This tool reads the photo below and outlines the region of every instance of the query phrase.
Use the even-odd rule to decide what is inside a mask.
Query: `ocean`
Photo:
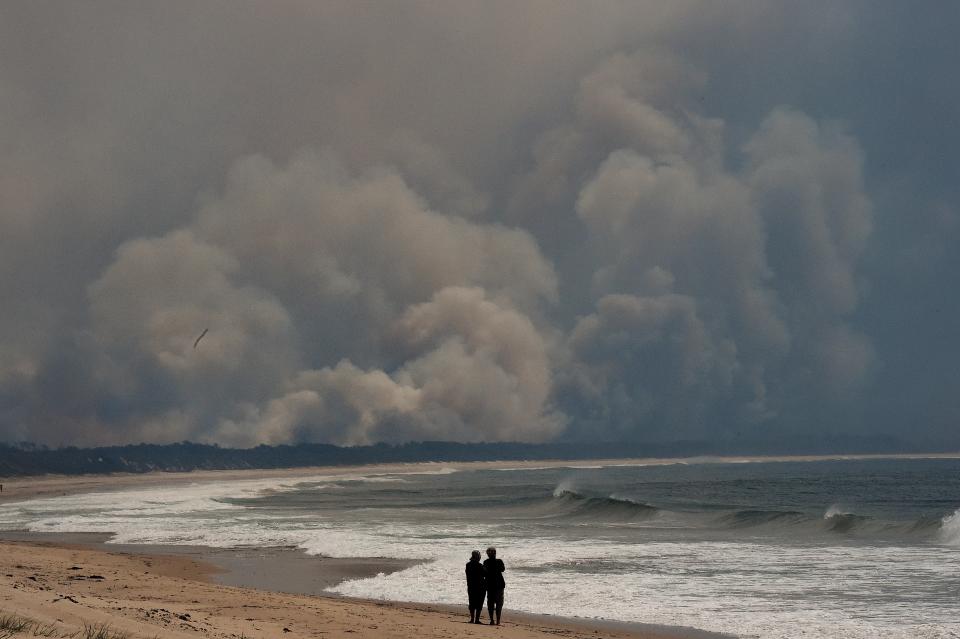
[[[219,481],[48,498],[0,506],[0,529],[45,532],[107,532],[115,543],[204,545],[216,547],[295,546],[308,553],[339,557],[394,557],[424,561],[406,570],[338,584],[331,592],[358,597],[466,605],[463,568],[471,550],[496,546],[507,567],[506,610],[692,627],[739,636],[775,639],[801,637],[914,639],[960,637],[960,459],[859,459],[731,462],[705,459],[661,465],[571,463],[566,467],[460,469],[319,475],[295,478]]]

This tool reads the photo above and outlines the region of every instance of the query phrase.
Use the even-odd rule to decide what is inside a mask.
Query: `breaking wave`
[[[568,488],[560,486],[553,492],[554,501],[559,504],[566,515],[576,518],[595,518],[599,520],[627,520],[647,518],[654,516],[660,511],[654,506],[616,495],[604,496],[589,496]]]
[[[641,523],[645,526],[663,525],[735,531],[742,530],[755,530],[759,533],[802,537],[812,535],[852,535],[872,538],[924,540],[960,546],[960,509],[945,518],[922,517],[914,521],[890,521],[855,512],[836,504],[830,506],[821,514],[785,509],[746,508],[719,512],[715,509],[684,506],[683,510],[671,510],[617,494],[605,496],[587,494],[578,490],[571,483],[565,482],[557,486],[549,503],[544,506],[543,515],[581,521]]]

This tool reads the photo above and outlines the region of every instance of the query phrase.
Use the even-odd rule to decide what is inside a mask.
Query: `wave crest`
[[[565,514],[572,517],[586,517],[610,520],[625,520],[651,517],[660,511],[657,507],[618,495],[602,496],[588,496],[562,484],[554,490],[553,495],[556,502],[565,506]]]
[[[872,519],[866,516],[857,515],[852,513],[838,513],[825,518],[827,525],[827,529],[834,532],[848,532],[863,525]]]
[[[765,510],[748,509],[736,511],[722,516],[718,519],[722,525],[732,528],[742,528],[772,524],[788,525],[802,523],[809,518],[802,513],[797,511]]]

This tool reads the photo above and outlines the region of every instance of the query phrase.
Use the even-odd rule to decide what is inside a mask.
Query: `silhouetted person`
[[[488,558],[482,563],[486,573],[486,579],[488,614],[490,618],[490,624],[500,624],[501,613],[503,605],[505,582],[503,575],[505,568],[503,561],[496,558],[496,549],[490,546],[486,551]],[[496,621],[494,621],[494,613],[496,613]]]
[[[481,623],[480,618],[486,592],[486,571],[480,561],[481,555],[478,550],[473,550],[471,556],[470,560],[466,565],[465,571],[466,575],[471,623]]]

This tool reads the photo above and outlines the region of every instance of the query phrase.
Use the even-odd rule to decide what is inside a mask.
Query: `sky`
[[[75,445],[192,441],[234,446],[307,442],[737,440],[840,436],[895,437],[917,443],[960,442],[960,293],[960,80],[960,3],[842,2],[463,0],[458,2],[277,0],[269,2],[36,2],[3,3],[0,17],[0,440]]]

